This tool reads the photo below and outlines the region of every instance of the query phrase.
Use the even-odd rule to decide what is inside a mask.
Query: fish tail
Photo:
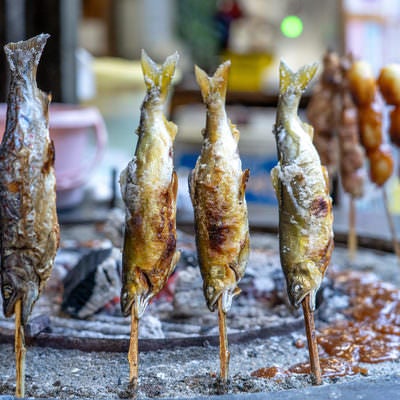
[[[31,72],[33,78],[35,79],[38,65],[44,48],[50,35],[42,33],[25,41],[13,42],[6,44],[4,47],[5,54],[12,74],[29,75],[28,73]]]
[[[203,99],[206,104],[209,104],[217,100],[221,100],[224,104],[225,101],[227,89],[229,72],[231,63],[229,60],[219,66],[214,75],[210,77],[200,68],[196,64],[195,71],[196,79],[199,85]]]
[[[279,88],[279,92],[281,96],[290,95],[294,94],[296,97],[300,97],[316,73],[318,69],[319,64],[315,63],[303,66],[297,72],[293,72],[287,64],[282,60],[281,60],[279,68],[280,82]]]
[[[161,101],[165,101],[167,96],[169,87],[173,78],[179,57],[178,53],[176,52],[168,57],[162,65],[156,64],[147,54],[144,50],[142,50],[141,59],[141,64],[147,91],[148,92],[152,91],[156,88],[159,92],[160,97]]]

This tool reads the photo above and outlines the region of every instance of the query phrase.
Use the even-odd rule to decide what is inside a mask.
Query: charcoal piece
[[[76,318],[86,318],[96,313],[112,300],[120,295],[121,285],[121,253],[119,249],[113,248],[99,249],[92,250],[81,258],[75,267],[68,273],[63,282],[64,286],[63,302],[61,308],[64,313]]]
[[[51,321],[49,316],[41,314],[31,318],[29,322],[27,324],[26,329],[25,331],[27,336],[30,337],[36,336],[45,331],[47,332],[51,330]]]

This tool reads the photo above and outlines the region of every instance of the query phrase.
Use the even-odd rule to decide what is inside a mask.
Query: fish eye
[[[4,300],[7,300],[12,296],[13,290],[12,286],[8,284],[4,284],[2,288]]]
[[[302,290],[302,286],[299,284],[295,284],[293,288],[294,293],[296,293],[296,294],[300,292]]]

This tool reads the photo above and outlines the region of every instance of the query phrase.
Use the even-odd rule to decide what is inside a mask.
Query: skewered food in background
[[[286,279],[288,296],[292,305],[296,307],[302,304],[303,308],[310,356],[311,372],[315,384],[321,384],[321,372],[314,325],[313,312],[315,308],[315,298],[329,263],[334,244],[332,225],[333,221],[332,204],[329,194],[329,180],[326,169],[321,165],[319,156],[312,142],[313,128],[298,118],[298,107],[302,94],[317,70],[317,64],[305,66],[295,73],[281,60],[280,67],[280,82],[278,106],[274,130],[278,153],[278,164],[271,172],[272,180],[279,204],[279,235],[281,263]]]
[[[400,146],[400,64],[389,64],[381,69],[378,79],[378,83],[380,91],[386,103],[386,104],[395,106],[390,113],[390,120],[389,131],[391,142],[397,146]]]
[[[206,126],[202,133],[204,138],[201,153],[189,179],[190,192],[194,210],[197,251],[203,282],[204,295],[209,309],[214,312],[218,304],[220,336],[220,374],[222,381],[226,381],[228,377],[229,356],[226,329],[226,314],[231,307],[232,298],[240,292],[237,284],[244,274],[249,252],[249,237],[247,207],[245,197],[245,189],[249,174],[249,169],[243,172],[238,151],[239,131],[228,118],[225,109],[225,102],[230,64],[228,60],[219,66],[213,77],[208,77],[206,73],[196,66],[195,70],[196,78],[201,90],[203,100],[207,107],[207,115]]]
[[[57,222],[54,166],[54,148],[49,136],[48,121],[48,108],[51,97],[38,89],[36,81],[36,72],[42,52],[49,35],[42,34],[25,41],[7,44],[4,48],[10,71],[10,84],[8,97],[6,130],[0,148],[0,204],[1,226],[1,285],[4,313],[6,317],[16,316],[16,341],[17,375],[16,395],[24,398],[24,366],[25,360],[24,329],[34,304],[43,290],[46,282],[50,275],[59,240],[59,227]]]
[[[363,196],[364,192],[364,188],[365,172],[363,168],[365,160],[365,153],[359,139],[358,111],[350,92],[350,82],[347,78],[347,73],[352,64],[352,60],[350,56],[342,58],[341,68],[342,72],[342,83],[340,88],[341,98],[341,109],[339,121],[338,131],[340,147],[340,171],[342,184],[344,191],[350,195],[352,201]]]
[[[313,142],[319,154],[321,160],[321,164],[326,167],[330,178],[334,177],[338,170],[339,158],[339,143],[337,133],[338,120],[340,111],[340,96],[339,89],[342,79],[340,68],[340,59],[336,52],[328,51],[323,58],[323,70],[319,81],[314,88],[307,109],[307,119],[314,128],[314,137]]]
[[[173,144],[177,131],[176,125],[166,119],[163,113],[163,109],[178,59],[178,53],[168,57],[162,66],[155,64],[143,50],[141,62],[147,92],[142,105],[140,123],[137,132],[139,137],[134,157],[122,173],[120,179],[122,197],[126,207],[126,221],[123,250],[123,262],[121,301],[121,308],[124,316],[131,315],[132,321],[131,340],[128,358],[130,365],[130,382],[133,387],[137,385],[138,371],[138,322],[150,301],[164,286],[174,269],[180,255],[176,250],[176,204],[178,180],[173,165]]]
[[[384,204],[391,232],[394,249],[397,256],[400,257],[400,249],[397,242],[395,229],[389,209],[388,203],[387,194],[383,186],[391,176],[393,172],[394,163],[390,147],[383,143],[382,112],[378,97],[378,89],[372,69],[368,63],[364,61],[357,61],[352,64],[347,74],[350,91],[358,108],[358,119],[361,142],[366,151],[369,162],[369,176],[371,181],[382,189]],[[391,99],[396,98],[390,89],[384,86],[385,95]],[[381,76],[385,77],[385,73]]]

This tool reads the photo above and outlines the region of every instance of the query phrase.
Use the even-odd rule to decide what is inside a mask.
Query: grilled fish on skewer
[[[122,197],[126,207],[126,222],[123,252],[123,284],[121,298],[122,311],[125,316],[129,315],[133,306],[136,319],[141,317],[150,299],[162,289],[180,257],[176,249],[176,200],[178,183],[176,173],[173,169],[173,143],[177,130],[176,126],[165,118],[163,110],[169,86],[172,80],[178,58],[177,53],[169,57],[160,68],[142,51],[142,66],[147,93],[142,106],[140,124],[137,133],[139,137],[134,158],[121,174],[120,180]]]
[[[8,100],[6,130],[0,148],[0,204],[1,226],[1,285],[5,317],[10,317],[14,312],[15,304],[20,299],[22,303],[22,325],[26,324],[32,308],[50,275],[59,240],[59,230],[56,211],[56,205],[54,163],[54,148],[49,136],[48,123],[48,107],[51,97],[39,90],[36,83],[36,72],[40,57],[49,35],[42,34],[29,40],[5,45],[5,51],[11,74],[11,79]]]
[[[293,73],[285,63],[281,61],[280,68],[280,91],[276,122],[274,129],[277,145],[279,163],[271,172],[274,187],[279,203],[279,218],[280,252],[282,267],[286,278],[288,295],[292,305],[298,307],[306,296],[309,295],[311,311],[315,309],[315,297],[329,262],[333,246],[333,237],[332,224],[333,220],[331,200],[328,188],[328,178],[325,168],[321,166],[318,154],[312,143],[313,130],[311,126],[301,121],[297,114],[300,98],[307,85],[314,75],[317,69],[317,65],[306,66],[300,69],[297,73]]]
[[[242,171],[238,150],[239,131],[228,119],[225,109],[225,100],[230,62],[225,62],[217,70],[212,78],[208,77],[204,71],[197,67],[195,71],[197,80],[200,87],[203,99],[207,106],[207,116],[206,127],[203,131],[204,139],[200,156],[189,178],[190,192],[195,214],[196,241],[200,266],[204,284],[204,292],[208,307],[211,311],[215,310],[218,300],[222,295],[222,307],[225,313],[230,309],[233,296],[241,291],[237,287],[238,282],[244,274],[249,252],[249,238],[247,209],[245,197],[245,188],[249,174],[248,170]]]

